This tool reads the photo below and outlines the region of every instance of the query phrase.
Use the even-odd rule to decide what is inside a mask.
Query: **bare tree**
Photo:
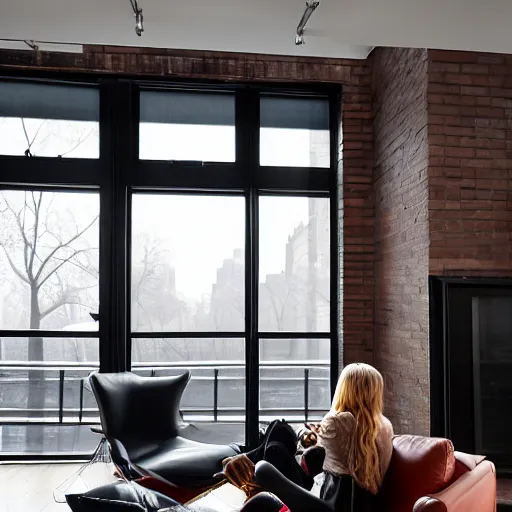
[[[0,247],[12,272],[28,291],[29,298],[28,302],[29,330],[39,330],[43,320],[67,305],[74,304],[86,306],[83,302],[84,292],[97,285],[98,265],[92,258],[92,253],[97,249],[86,244],[83,237],[98,221],[98,215],[93,216],[90,220],[82,225],[78,224],[71,212],[67,212],[72,222],[63,222],[61,210],[54,208],[55,193],[27,191],[28,192],[1,192],[0,197],[0,211],[4,225],[0,237]],[[44,371],[31,369],[28,373],[28,390],[27,409],[33,411],[44,408],[45,395]],[[39,336],[30,336],[28,347],[28,361],[44,361],[44,345],[43,338]],[[88,277],[85,282],[79,275]]]

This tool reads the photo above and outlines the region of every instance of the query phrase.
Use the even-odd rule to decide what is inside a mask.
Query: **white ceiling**
[[[0,39],[27,39],[40,41],[157,47],[330,57],[365,58],[373,46],[425,47],[512,53],[512,0],[320,0],[320,6],[311,18],[306,28],[306,46],[294,46],[295,29],[305,7],[305,0],[138,0],[144,12],[145,32],[141,39],[134,34],[134,21],[129,0],[0,0]],[[10,46],[1,41],[0,46]]]

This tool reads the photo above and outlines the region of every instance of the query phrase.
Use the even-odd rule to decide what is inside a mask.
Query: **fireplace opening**
[[[485,455],[494,462],[500,474],[512,474],[512,279],[488,279],[444,278],[431,277],[430,282],[430,348],[431,392],[431,435],[447,437],[453,441],[456,450]]]

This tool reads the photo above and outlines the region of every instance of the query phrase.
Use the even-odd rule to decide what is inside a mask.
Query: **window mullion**
[[[106,179],[101,191],[100,272],[100,367],[102,371],[125,371],[130,367],[127,355],[127,328],[129,289],[128,273],[129,241],[129,204],[128,185],[126,177],[132,165],[134,148],[133,123],[134,108],[133,101],[133,87],[129,82],[109,81],[103,84],[101,92],[101,119],[102,127],[101,152]]]
[[[243,89],[236,92],[236,163],[239,168],[244,169],[247,177],[246,200],[246,236],[245,259],[245,307],[246,339],[246,443],[250,446],[255,446],[258,441],[259,427],[259,368],[258,323],[258,205],[257,191],[254,186],[259,164],[259,93],[253,90]]]

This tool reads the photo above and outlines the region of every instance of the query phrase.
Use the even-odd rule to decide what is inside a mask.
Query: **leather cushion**
[[[450,440],[435,438],[430,438],[418,436],[404,435],[393,438],[393,454],[380,496],[384,510],[396,512],[411,512],[416,501],[423,496],[439,492],[447,486],[452,479],[455,468],[455,459],[453,446]]]
[[[214,475],[222,470],[222,460],[237,455],[237,451],[232,447],[224,445],[216,445],[201,443],[180,437],[177,437],[154,447],[151,451],[132,456],[132,460],[138,465],[157,474],[177,486],[200,487],[216,482]]]
[[[129,484],[121,482],[96,488],[83,494],[72,494],[66,496],[67,503],[73,512],[146,512],[146,507],[142,498],[146,493],[151,492],[153,497],[157,499],[160,508],[175,506],[177,502],[157,492],[150,491],[133,482]]]
[[[209,486],[192,488],[180,486],[180,487],[171,484],[159,478],[151,477],[144,477],[137,480],[137,483],[149,490],[156,491],[174,500],[179,503],[186,503],[195,498],[199,495],[208,490]]]
[[[146,508],[138,504],[131,503],[115,500],[108,500],[99,498],[89,497],[81,495],[71,495],[68,500],[68,504],[72,512],[147,512]]]
[[[454,453],[456,461],[454,474],[452,478],[451,483],[452,483],[459,479],[463,475],[468,472],[472,470],[486,458],[485,456],[481,456],[473,455],[455,451]]]
[[[95,373],[88,379],[98,404],[103,431],[108,439],[117,439],[124,445],[131,457],[132,450],[141,446],[157,444],[164,440],[175,437],[178,433],[179,427],[179,408],[182,395],[190,378],[190,372],[188,371],[181,375],[169,377],[141,377],[130,372],[116,373]]]

